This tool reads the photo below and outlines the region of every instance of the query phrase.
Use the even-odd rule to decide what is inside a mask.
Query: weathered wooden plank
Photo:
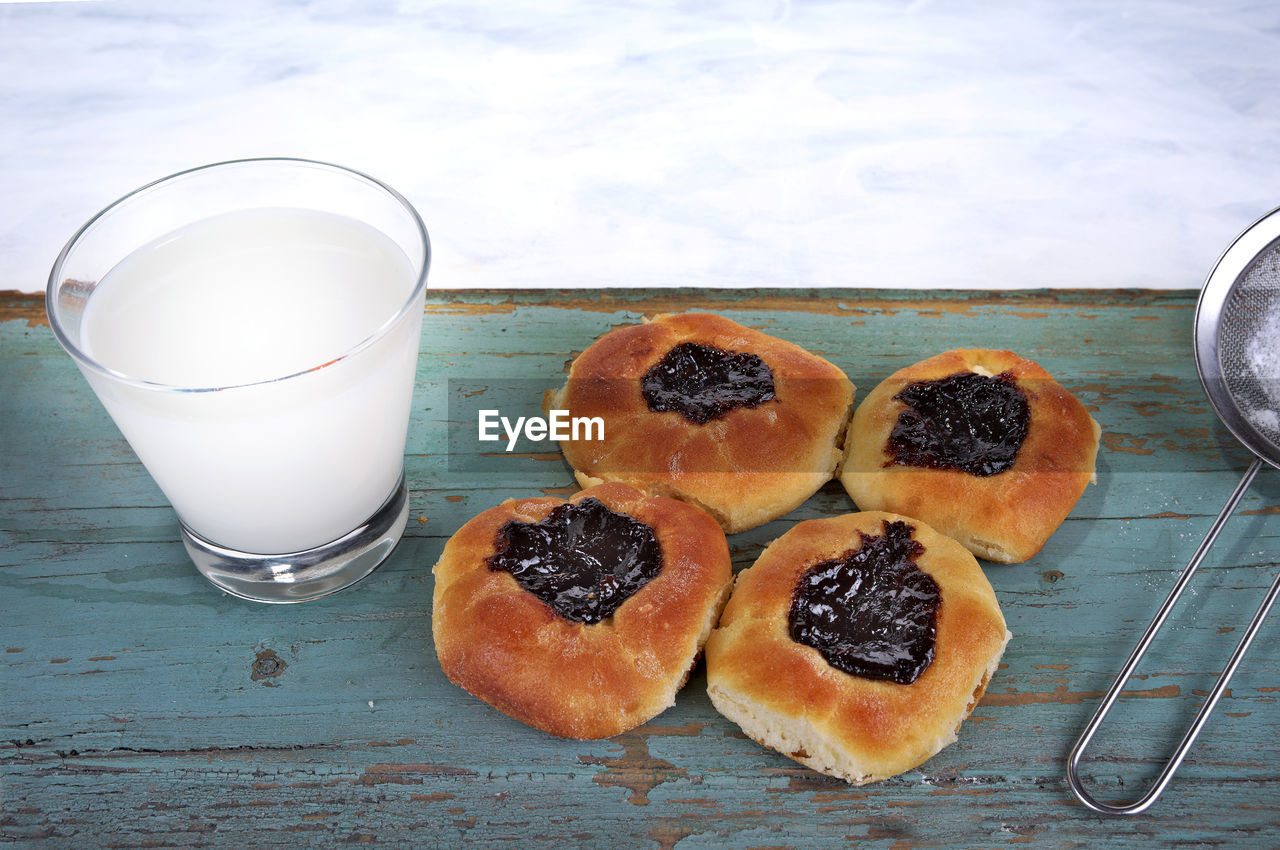
[[[1280,842],[1280,743],[1273,734],[1280,684],[1270,623],[1167,797],[1142,819],[1102,820],[1074,802],[1062,777],[1065,752],[1248,460],[1203,402],[1189,349],[1194,292],[939,292],[729,291],[431,293],[406,462],[415,521],[389,561],[357,589],[301,607],[254,606],[216,593],[196,576],[177,541],[175,518],[45,326],[38,298],[0,293],[0,694],[0,837],[40,845],[284,845],[359,842],[425,845],[558,843],[736,847],[860,842],[932,846],[1031,842],[1048,846],[1190,844],[1261,846]],[[554,450],[526,444],[513,456],[475,442],[467,392],[519,416],[538,410],[540,391],[561,381],[567,361],[610,327],[685,308],[714,310],[821,352],[846,370],[863,392],[898,367],[953,346],[1009,347],[1044,364],[1093,409],[1105,432],[1098,480],[1045,550],[1028,564],[987,568],[1015,638],[990,689],[957,743],[921,768],[878,785],[852,789],[757,747],[709,706],[700,668],[671,710],[611,742],[559,741],[513,722],[446,682],[430,640],[431,565],[454,528],[503,498],[573,491],[572,476]],[[1102,796],[1124,797],[1153,774],[1214,676],[1276,567],[1280,539],[1280,476],[1262,475],[1180,611],[1099,741],[1087,771]],[[832,483],[790,516],[730,539],[739,568],[794,522],[853,509],[840,487]]]

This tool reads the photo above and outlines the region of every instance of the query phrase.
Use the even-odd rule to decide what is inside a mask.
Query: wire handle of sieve
[[[1086,791],[1079,775],[1079,766],[1088,745],[1182,593],[1263,464],[1261,458],[1255,458],[1173,588],[1069,754],[1067,762],[1067,782],[1081,802],[1096,812],[1112,815],[1136,815],[1148,809],[1166,788],[1208,719],[1280,591],[1280,574],[1276,579],[1189,729],[1156,780],[1142,797],[1126,806],[1100,802]]]

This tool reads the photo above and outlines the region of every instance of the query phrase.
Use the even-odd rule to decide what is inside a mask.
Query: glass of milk
[[[46,304],[52,328],[148,471],[176,510],[186,550],[206,579],[231,594],[263,602],[302,602],[340,590],[368,575],[391,552],[406,526],[408,510],[403,458],[415,376],[430,250],[426,229],[406,198],[368,176],[333,165],[297,159],[258,159],[219,163],[182,172],[138,189],[100,212],[73,237],[52,267]]]

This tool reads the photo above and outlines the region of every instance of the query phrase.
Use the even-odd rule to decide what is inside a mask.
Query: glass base
[[[293,603],[313,600],[349,587],[370,574],[392,551],[403,534],[408,518],[407,492],[403,474],[391,496],[364,524],[333,542],[304,551],[282,554],[245,553],[220,546],[204,539],[182,524],[181,535],[185,548],[201,574],[217,587],[240,598],[267,603]]]

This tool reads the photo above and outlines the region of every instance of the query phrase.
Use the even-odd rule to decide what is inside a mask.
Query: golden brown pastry
[[[616,480],[694,504],[711,514],[730,533],[754,527],[793,510],[832,477],[842,457],[842,436],[851,409],[854,387],[839,368],[791,343],[710,314],[662,315],[644,324],[617,329],[605,334],[573,361],[566,385],[543,399],[546,410],[568,410],[571,417],[601,418],[604,438],[563,440],[560,445],[581,487]]]
[[[452,536],[434,570],[433,636],[441,665],[449,680],[513,718],[554,735],[585,739],[613,736],[652,718],[674,703],[719,614],[733,581],[725,534],[711,517],[694,507],[672,499],[650,496],[622,484],[607,484],[578,492],[568,501],[553,497],[509,500],[476,516]]]
[[[1065,519],[1093,477],[1100,430],[1083,405],[1040,366],[1009,351],[952,350],[899,370],[871,391],[856,410],[848,430],[840,481],[861,510],[887,510],[921,519],[985,559],[1007,563],[1024,561],[1034,556]]]
[[[818,771],[858,784],[879,781],[919,765],[956,739],[958,728],[984,693],[1009,638],[994,592],[973,556],[960,545],[916,520],[879,511],[801,522],[768,547],[754,565],[740,574],[732,596],[706,647],[708,691],[714,706],[756,741]]]

